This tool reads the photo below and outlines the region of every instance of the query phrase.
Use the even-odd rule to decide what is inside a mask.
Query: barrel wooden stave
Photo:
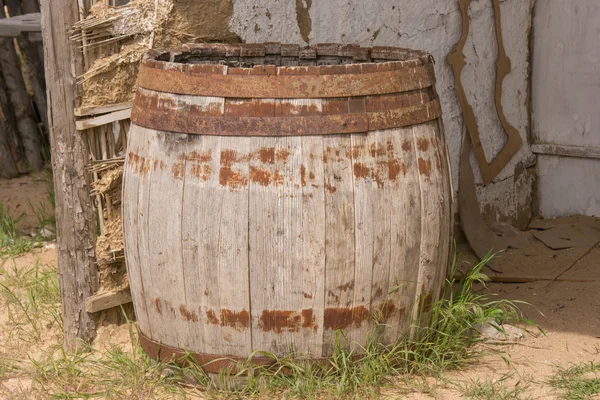
[[[283,355],[291,350],[317,359],[331,354],[337,329],[357,348],[365,342],[378,316],[386,324],[382,339],[389,344],[408,332],[422,304],[426,307],[439,297],[444,281],[450,246],[450,199],[449,174],[439,115],[429,104],[437,102],[430,83],[411,92],[335,98],[247,98],[243,99],[159,92],[140,87],[134,105],[134,123],[129,137],[124,186],[124,231],[130,281],[140,332],[150,353],[160,344],[172,350],[183,349],[209,357],[234,356],[245,358],[257,349]],[[241,124],[218,123],[229,130],[221,136],[214,126],[199,124],[209,116],[238,122],[252,117],[251,134],[270,128],[261,138],[238,130]],[[335,117],[340,125],[311,125],[314,118]],[[142,127],[155,124],[161,129],[185,127],[186,134]],[[294,122],[272,126],[258,120],[281,119]],[[364,114],[368,125],[351,124]],[[418,111],[407,117],[397,118],[412,107]],[[145,107],[156,112],[145,119],[142,113]],[[368,129],[389,124],[389,129]],[[328,129],[344,129],[338,135]]]
[[[137,201],[138,212],[132,215],[133,204],[127,204],[128,224],[137,224],[126,228],[130,276],[142,277],[143,293],[135,290],[140,281],[131,279],[134,299],[149,316],[138,320],[140,330],[155,339],[197,352],[243,356],[258,348],[284,354],[292,342],[297,352],[319,357],[329,353],[333,332],[341,328],[350,340],[363,344],[372,326],[368,317],[382,309],[387,320],[386,337],[392,340],[406,330],[420,298],[428,294],[436,298],[442,279],[440,264],[446,263],[448,212],[443,182],[445,176],[442,151],[438,146],[436,122],[419,126],[361,134],[320,137],[232,138],[175,134],[136,127],[131,132],[125,193],[133,193],[130,203]],[[151,143],[142,157],[143,142]],[[400,286],[395,293],[388,295],[390,288]]]

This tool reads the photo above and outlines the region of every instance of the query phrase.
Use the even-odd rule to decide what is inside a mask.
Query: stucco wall
[[[455,193],[458,187],[458,167],[463,125],[461,112],[454,89],[452,72],[445,59],[460,36],[461,20],[457,0],[380,0],[376,1],[354,0],[233,0],[234,11],[229,28],[247,42],[277,41],[300,44],[326,42],[354,43],[365,46],[388,45],[421,49],[432,53],[436,60],[437,89],[441,99],[445,129],[450,153]],[[501,2],[503,34],[507,55],[511,58],[513,71],[505,78],[503,104],[508,121],[519,130],[525,142],[524,147],[492,184],[477,187],[482,209],[490,219],[510,219],[522,226],[531,213],[533,174],[531,168],[535,161],[527,143],[528,121],[527,103],[529,35],[533,0],[506,0]],[[471,31],[465,50],[467,64],[462,76],[468,98],[475,111],[486,155],[489,159],[499,151],[506,139],[496,113],[494,101],[495,63],[497,55],[492,0],[474,0],[470,7]],[[481,179],[473,157],[471,162],[477,170],[475,174],[481,184]]]

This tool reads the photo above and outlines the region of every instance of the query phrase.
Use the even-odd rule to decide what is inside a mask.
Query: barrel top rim
[[[296,44],[260,43],[229,44],[224,43],[203,43],[199,44],[189,44],[173,49],[150,49],[144,54],[142,62],[145,66],[155,69],[225,75],[233,74],[240,75],[254,75],[259,70],[267,70],[275,75],[284,74],[293,70],[293,75],[315,75],[316,70],[318,75],[354,73],[352,66],[369,66],[370,72],[379,72],[378,65],[386,64],[395,70],[433,64],[433,58],[429,53],[418,50],[387,46],[362,47],[357,45],[332,43],[322,43],[304,47]]]

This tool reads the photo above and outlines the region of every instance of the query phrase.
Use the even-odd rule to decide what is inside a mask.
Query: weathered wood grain
[[[445,269],[445,263],[440,266],[440,260],[447,258],[447,239],[441,237],[442,232],[446,231],[445,225],[448,217],[443,202],[448,200],[443,194],[444,186],[442,181],[445,176],[441,174],[445,169],[440,151],[435,147],[437,126],[436,121],[413,126],[413,142],[415,147],[416,165],[418,170],[421,195],[421,240],[417,289],[415,295],[415,307],[413,313],[416,322],[418,315],[423,321],[427,319],[432,302],[436,299],[441,283],[440,269]]]
[[[324,177],[323,181],[325,196],[325,253],[326,261],[325,284],[325,297],[323,348],[323,355],[330,354],[335,341],[336,330],[342,330],[348,337],[354,325],[359,325],[368,318],[368,309],[361,308],[353,311],[354,301],[353,291],[344,289],[347,285],[351,285],[355,277],[355,216],[352,160],[344,150],[351,148],[351,137],[347,135],[333,135],[323,138],[323,159]]]
[[[142,331],[151,336],[146,294],[142,280],[142,275],[144,274],[140,260],[140,246],[145,249],[145,243],[140,242],[142,229],[130,230],[132,229],[124,229],[124,243],[128,243],[124,248],[130,287],[136,289],[131,292],[131,296],[135,306],[135,311],[138,325]],[[139,212],[142,208],[140,202],[139,192],[145,188],[140,188],[140,175],[132,173],[123,176],[122,220],[133,226],[140,227],[145,223]],[[134,165],[135,158],[138,154],[143,153],[147,150],[147,143],[143,135],[132,135],[127,144],[128,151],[125,162],[130,166]]]
[[[399,168],[394,187],[397,188],[394,194],[394,200],[389,204],[391,221],[390,228],[390,270],[387,295],[390,302],[394,305],[394,309],[387,308],[386,328],[383,335],[385,342],[394,343],[399,337],[407,332],[412,321],[412,309],[418,280],[421,237],[421,196],[417,163],[413,141],[413,128],[409,127],[390,132],[389,137],[395,152],[396,159],[394,166]]]
[[[86,311],[89,313],[93,313],[101,311],[129,303],[132,301],[130,290],[128,289],[118,292],[111,292],[98,294],[88,297],[85,302],[86,306]]]
[[[69,36],[69,29],[79,18],[78,3],[68,0],[41,0],[42,27],[45,57],[45,73],[48,96],[50,136],[56,204],[58,264],[62,308],[65,346],[72,349],[77,347],[80,339],[88,341],[95,337],[95,323],[92,315],[85,312],[85,299],[97,290],[98,284],[94,253],[96,231],[94,211],[90,196],[89,176],[85,172],[89,157],[82,137],[75,129],[73,109],[77,106],[75,96],[76,92],[75,77],[82,73],[83,65],[80,52],[73,48]]]
[[[320,357],[331,355],[337,340],[360,351],[376,323],[383,342],[392,343],[409,332],[421,305],[437,299],[445,274],[449,250],[449,180],[444,145],[437,121],[403,128],[375,130],[359,134],[311,135],[309,124],[300,136],[278,136],[274,130],[266,136],[232,136],[168,134],[131,125],[130,142],[137,143],[138,162],[127,162],[125,174],[136,175],[137,194],[126,197],[135,203],[124,226],[136,236],[139,261],[133,251],[127,260],[139,263],[140,280],[132,279],[132,291],[145,294],[148,322],[140,324],[140,330],[155,341],[207,355],[248,357],[253,351],[266,351],[283,356],[293,350],[296,354]],[[212,114],[224,119],[241,117],[274,118],[291,115],[316,117],[346,113],[353,115],[405,106],[405,97],[392,96],[320,99],[242,99],[161,93],[140,89],[147,94],[144,102],[159,102],[151,106],[178,112]],[[167,305],[173,305],[173,318],[159,314],[169,312]]]
[[[220,228],[217,235],[219,246],[217,265],[219,273],[220,307],[222,334],[222,349],[229,355],[249,355],[252,348],[252,341],[250,325],[251,297],[249,275],[249,193],[247,189],[249,178],[249,164],[243,157],[248,154],[252,140],[246,136],[235,138],[221,138],[220,162],[219,171],[219,185],[217,189],[221,195],[221,217],[219,223]]]

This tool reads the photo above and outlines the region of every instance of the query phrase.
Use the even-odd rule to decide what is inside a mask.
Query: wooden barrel
[[[337,330],[342,330],[350,343],[364,344],[376,321],[387,324],[381,339],[390,344],[406,334],[420,304],[428,305],[439,297],[447,268],[450,245],[450,187],[447,154],[440,122],[440,104],[435,91],[433,61],[427,53],[388,47],[361,48],[356,46],[329,44],[307,47],[273,44],[202,44],[175,51],[150,51],[141,64],[127,149],[124,181],[123,216],[127,266],[142,345],[150,355],[168,358],[190,351],[203,363],[222,358],[243,359],[260,349],[280,355],[291,351],[317,359],[330,355]],[[213,372],[226,365],[217,361],[206,368]]]

